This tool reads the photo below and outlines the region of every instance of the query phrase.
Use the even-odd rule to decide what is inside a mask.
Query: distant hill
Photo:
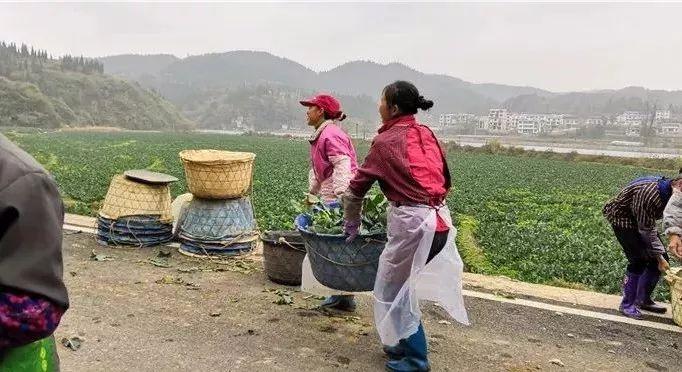
[[[104,74],[102,64],[94,60],[77,57],[65,56],[59,59],[50,58],[47,52],[31,49],[24,45],[18,47],[14,44],[0,43],[0,126],[17,126],[49,128],[88,126],[113,126],[131,129],[177,129],[188,128],[192,125],[174,106],[161,96],[137,84]]]
[[[146,75],[156,75],[168,66],[180,60],[180,59],[172,55],[165,54],[153,55],[137,55],[130,54],[126,55],[120,55],[108,57],[103,57],[98,59],[104,64],[104,72],[108,74],[123,76],[130,78],[136,79]]]
[[[171,56],[117,56],[101,58],[106,70],[153,89],[172,101],[186,114],[204,128],[231,127],[234,117],[250,117],[253,126],[262,129],[274,128],[294,122],[302,124],[303,115],[296,103],[299,98],[318,91],[332,92],[343,97],[342,102],[351,118],[369,122],[377,122],[376,101],[385,85],[398,79],[413,81],[425,96],[436,101],[430,114],[437,116],[442,113],[463,112],[485,114],[490,108],[507,107],[515,111],[538,112],[551,112],[581,115],[617,113],[628,110],[642,110],[647,104],[676,109],[682,106],[682,92],[654,91],[633,87],[625,89],[571,93],[556,93],[536,88],[488,83],[478,84],[445,75],[422,73],[401,63],[380,64],[369,61],[357,61],[349,62],[328,71],[316,72],[296,62],[264,52],[234,51],[176,59]],[[271,120],[257,119],[265,112],[273,113]]]
[[[499,102],[503,102],[511,98],[522,95],[537,95],[543,97],[550,97],[556,94],[545,90],[531,87],[522,87],[497,84],[485,83],[479,84],[467,83],[470,89],[477,93],[497,101]]]
[[[247,126],[257,129],[271,129],[296,122],[303,126],[303,114],[298,102],[301,98],[320,91],[333,92],[341,97],[347,113],[354,119],[373,122],[377,120],[376,102],[384,85],[399,79],[410,80],[417,84],[425,96],[432,98],[436,103],[433,113],[462,111],[484,113],[491,107],[497,106],[500,102],[470,89],[472,84],[448,76],[424,74],[401,64],[382,65],[371,62],[351,62],[329,71],[318,73],[295,62],[262,52],[236,51],[219,54],[210,54],[185,58],[166,65],[153,74],[154,69],[149,67],[150,61],[158,60],[160,56],[136,56],[108,57],[100,59],[107,71],[117,71],[118,76],[135,81],[158,92],[176,104],[190,118],[204,128],[223,128],[232,126],[234,121],[241,117],[255,122]],[[279,99],[288,103],[273,104],[273,97],[267,97],[273,89],[280,95]],[[269,119],[258,119],[265,111],[274,115]],[[280,104],[289,109],[274,108]]]
[[[435,75],[422,73],[402,64],[394,63],[383,65],[371,62],[350,62],[327,72],[319,73],[319,86],[342,93],[352,95],[362,94],[377,98],[381,93],[381,89],[387,84],[396,80],[408,80],[417,85],[423,95],[435,101],[434,111],[461,112],[476,112],[481,113],[486,111],[491,107],[496,106],[499,102],[478,93],[473,90],[462,80],[443,75]]]
[[[660,109],[669,109],[674,112],[682,112],[682,91],[649,90],[641,87],[629,87],[619,90],[606,90],[557,94],[542,96],[535,94],[514,97],[504,102],[503,106],[513,111],[528,112],[553,112],[566,113],[583,116],[587,115],[608,114],[615,115],[627,110],[646,111],[655,105]]]

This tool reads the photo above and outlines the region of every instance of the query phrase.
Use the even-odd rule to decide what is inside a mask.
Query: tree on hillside
[[[652,138],[656,135],[654,126],[656,115],[657,107],[655,103],[651,109],[649,103],[646,103],[647,110],[646,111],[646,117],[642,121],[640,128],[640,138],[644,144],[649,144]]]

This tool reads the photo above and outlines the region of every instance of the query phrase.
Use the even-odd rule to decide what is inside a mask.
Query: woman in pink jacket
[[[309,194],[319,197],[327,205],[333,207],[340,207],[340,200],[357,170],[356,153],[350,138],[337,124],[345,119],[339,101],[331,95],[321,94],[300,102],[304,106],[308,107],[307,114],[308,125],[315,128],[315,132],[309,141],[311,145],[310,157],[311,161],[311,168],[309,174]],[[330,289],[320,290],[324,287],[314,280],[307,255],[303,264],[303,272],[302,289],[322,295],[331,295],[320,306],[324,308],[334,308],[338,310],[351,311],[355,310],[355,303],[352,295],[341,295]]]

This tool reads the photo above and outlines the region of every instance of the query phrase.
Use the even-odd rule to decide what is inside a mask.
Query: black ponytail
[[[325,111],[324,114],[324,119],[327,120],[335,120],[342,121],[347,118],[346,114],[340,111],[337,112],[333,114],[331,114]]]
[[[420,95],[418,98],[417,107],[420,109],[425,111],[428,110],[433,107],[434,103],[434,102],[430,100],[426,100],[423,96]]]
[[[416,87],[412,83],[405,81],[397,81],[384,88],[383,93],[388,105],[391,106],[396,105],[403,114],[416,114],[419,109],[426,111],[434,106],[434,102],[426,99],[421,95]]]

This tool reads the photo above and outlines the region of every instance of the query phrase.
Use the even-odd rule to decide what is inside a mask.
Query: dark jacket
[[[65,310],[69,307],[68,294],[63,281],[62,242],[62,229],[64,214],[63,205],[56,184],[43,167],[38,164],[32,157],[12,143],[4,136],[0,134],[0,290],[6,288],[39,295],[51,300]]]

